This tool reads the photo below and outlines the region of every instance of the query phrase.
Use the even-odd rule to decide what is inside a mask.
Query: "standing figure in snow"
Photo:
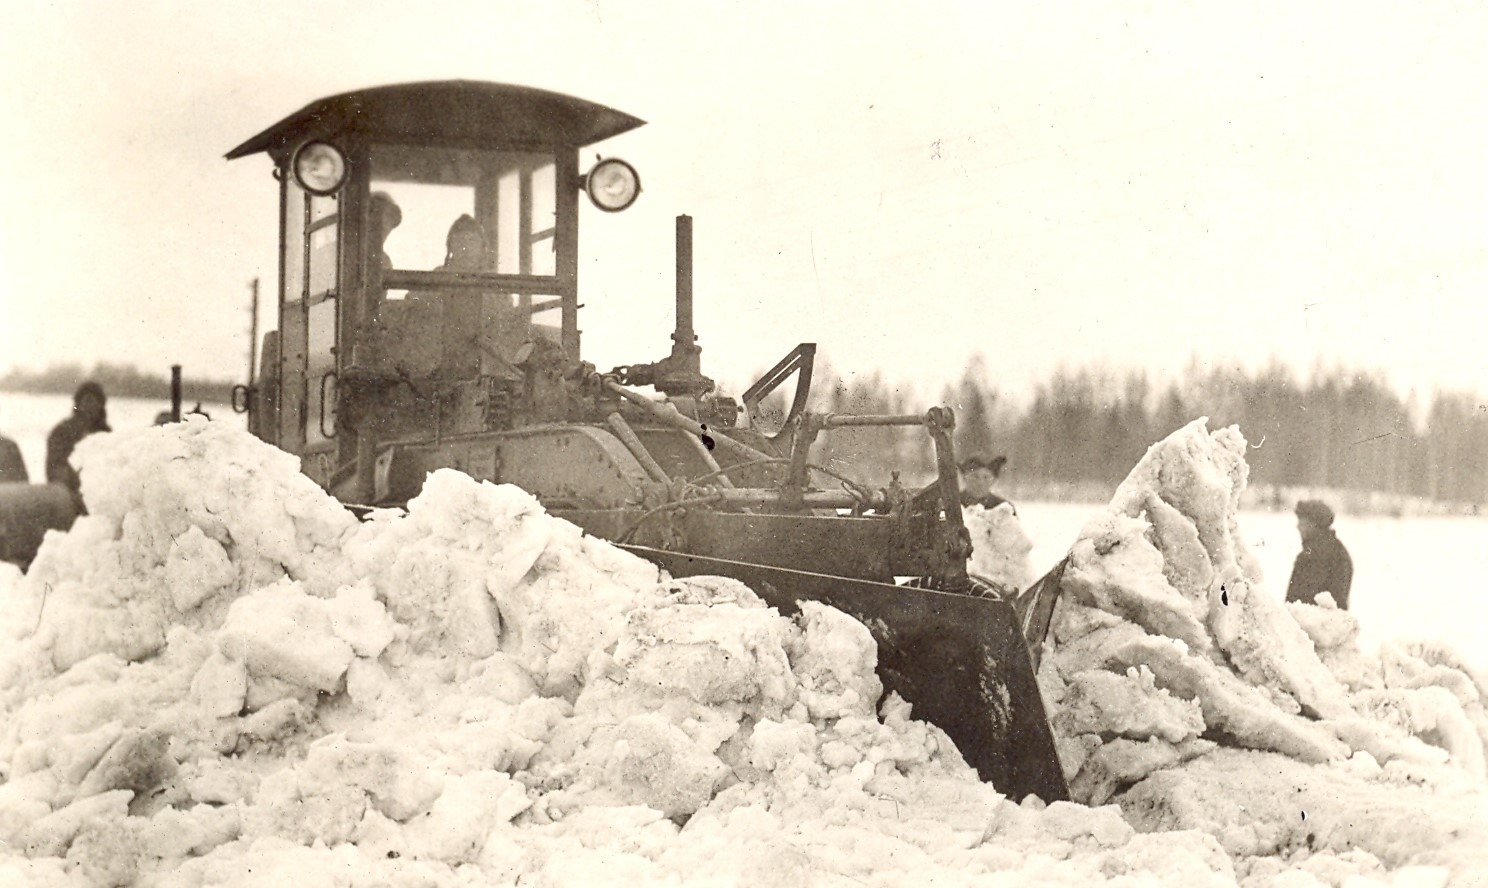
[[[1345,547],[1338,539],[1332,527],[1335,513],[1324,503],[1317,500],[1302,500],[1295,507],[1302,544],[1302,550],[1295,560],[1285,600],[1313,603],[1316,596],[1325,591],[1331,593],[1339,609],[1347,610],[1353,570],[1351,559]]]
[[[102,387],[96,382],[89,381],[81,384],[75,392],[72,416],[55,426],[48,436],[46,454],[46,478],[49,483],[59,483],[69,488],[77,498],[81,489],[78,475],[68,459],[79,441],[93,433],[111,431],[106,419],[106,398]]]
[[[26,483],[29,479],[28,473],[24,463],[24,459],[16,442],[10,438],[0,435],[0,483]]]
[[[990,510],[1008,500],[992,492],[992,487],[999,477],[1001,472],[1007,461],[1006,457],[1001,455],[990,459],[980,455],[971,455],[959,465],[961,480],[961,506],[979,505]],[[1017,507],[1012,507],[1015,515]]]
[[[0,483],[25,483],[30,480],[19,447],[15,441],[0,434]]]

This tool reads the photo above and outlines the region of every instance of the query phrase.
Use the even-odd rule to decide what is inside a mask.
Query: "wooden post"
[[[172,364],[171,371],[170,393],[171,399],[171,421],[177,423],[182,420],[182,366],[178,364]]]

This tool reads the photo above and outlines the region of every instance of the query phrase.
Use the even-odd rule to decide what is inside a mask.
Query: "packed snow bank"
[[[359,525],[298,473],[294,460],[227,426],[194,422],[87,439],[76,453],[91,514],[68,533],[50,536],[30,574],[0,573],[0,884],[212,886],[282,885],[741,884],[1102,884],[1235,885],[1236,871],[1219,837],[1196,829],[1140,834],[1112,807],[1006,799],[977,779],[945,735],[892,696],[882,701],[871,635],[843,613],[812,604],[788,620],[738,583],[716,579],[677,580],[547,514],[527,493],[438,471],[404,514],[382,513]],[[1192,734],[1195,712],[1169,700],[1160,714],[1119,719],[1129,734],[1162,724],[1167,736]]]
[[[1458,885],[1488,871],[1488,789],[1483,782],[1488,723],[1483,704],[1488,685],[1448,650],[1391,646],[1371,657],[1357,647],[1358,623],[1327,601],[1320,605],[1285,604],[1266,590],[1235,519],[1246,478],[1245,441],[1234,427],[1210,432],[1200,419],[1153,446],[1115,493],[1109,510],[1089,520],[1071,551],[1039,676],[1074,797],[1091,805],[1118,801],[1131,824],[1142,830],[1197,829],[1217,838],[1235,861],[1237,873],[1266,885],[1283,871],[1275,861],[1333,854],[1332,872],[1456,873]]]
[[[964,522],[970,534],[973,547],[968,569],[974,575],[990,582],[996,587],[1012,595],[1027,589],[1036,579],[1030,556],[1034,542],[1029,538],[1011,504],[1003,503],[991,509],[978,505],[967,506],[963,511]]]

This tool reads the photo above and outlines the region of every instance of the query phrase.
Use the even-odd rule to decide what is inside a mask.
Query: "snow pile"
[[[1338,880],[1323,871],[1375,874],[1421,865],[1449,868],[1461,875],[1488,869],[1488,793],[1483,782],[1488,725],[1483,704],[1488,685],[1447,650],[1388,648],[1374,659],[1359,652],[1355,618],[1329,605],[1285,604],[1267,592],[1235,521],[1246,480],[1245,441],[1235,427],[1211,432],[1200,419],[1153,446],[1117,491],[1108,510],[1088,522],[1071,551],[1039,676],[1073,797],[1093,805],[1117,800],[1131,823],[1142,830],[1198,829],[1216,837],[1235,860],[1238,875],[1266,882],[1297,860],[1335,859],[1323,869],[1304,869],[1327,885]]]
[[[359,525],[297,472],[294,460],[225,425],[190,423],[88,439],[77,453],[91,514],[69,533],[50,536],[30,574],[0,573],[0,884],[212,886],[276,885],[731,884],[1236,884],[1231,861],[1214,835],[1192,830],[1141,835],[1112,807],[1007,800],[977,780],[945,735],[881,692],[868,630],[835,610],[810,603],[788,620],[736,582],[708,578],[679,581],[545,513],[529,495],[446,471],[433,474],[406,514],[382,513]],[[1198,718],[1188,709],[1173,715],[1175,737],[1190,734]]]
[[[1006,591],[1011,596],[1029,588],[1037,578],[1030,557],[1033,545],[1010,503],[1002,503],[990,510],[978,504],[969,506],[963,510],[964,522],[970,534],[973,548],[968,568],[971,573]]]
[[[90,511],[66,534],[51,534],[29,570],[29,587],[46,589],[45,618],[29,651],[47,653],[56,670],[64,670],[104,651],[125,660],[140,660],[162,651],[170,626],[200,628],[218,624],[235,597],[285,578],[317,583],[316,594],[326,594],[338,584],[333,575],[340,544],[357,523],[297,470],[298,459],[278,450],[252,453],[216,446],[222,434],[199,431],[181,436],[166,426],[135,432],[124,444],[92,435],[80,443],[73,460],[82,467],[82,491]],[[31,626],[41,618],[41,597],[8,606],[0,620]]]

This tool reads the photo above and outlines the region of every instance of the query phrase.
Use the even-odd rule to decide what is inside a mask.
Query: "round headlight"
[[[616,157],[599,161],[585,177],[584,187],[594,204],[600,209],[607,212],[617,212],[625,209],[634,203],[640,192],[640,184],[637,172],[630,164]]]
[[[339,190],[345,180],[347,170],[345,158],[341,151],[326,142],[309,141],[296,150],[291,164],[295,181],[305,190],[317,196],[327,196]]]

